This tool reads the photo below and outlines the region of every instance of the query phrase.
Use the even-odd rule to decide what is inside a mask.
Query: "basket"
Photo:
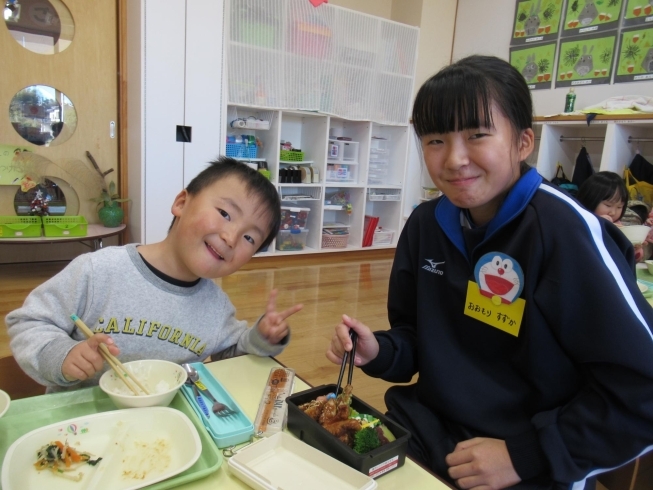
[[[280,160],[287,161],[300,162],[304,160],[304,152],[298,151],[280,150]]]
[[[50,237],[60,237],[73,236],[77,237],[82,236],[87,236],[87,220],[82,216],[66,216],[50,217],[49,216],[43,218],[44,235]]]
[[[339,235],[322,234],[322,248],[346,248],[348,243],[349,234]]]
[[[42,222],[41,217],[35,216],[0,216],[0,238],[14,238],[37,237],[41,237],[41,228]]]
[[[258,149],[257,145],[248,145],[237,143],[227,143],[226,146],[225,154],[227,157],[238,158],[257,158],[257,153]]]

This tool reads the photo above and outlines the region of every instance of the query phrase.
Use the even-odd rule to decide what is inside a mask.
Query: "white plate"
[[[5,414],[8,409],[10,405],[10,399],[9,395],[5,392],[1,390],[0,391],[0,417],[1,417]]]
[[[270,437],[245,447],[229,459],[228,465],[235,475],[253,488],[259,490],[274,490],[278,489],[291,490],[375,490],[378,484],[370,477],[354,469],[284,432],[279,432]]]
[[[64,490],[88,490],[95,489],[134,490],[169,478],[185,470],[194,464],[200,456],[202,448],[198,433],[191,421],[182,412],[166,407],[150,407],[112,411],[79,417],[34,430],[15,441],[7,451],[2,468],[2,489],[7,490],[28,490],[33,489]],[[37,450],[54,440],[67,441],[70,446],[80,451],[90,452],[95,457],[103,458],[96,466],[84,465],[79,468],[84,474],[80,483],[56,476],[50,470],[38,471],[32,466],[36,461]]]
[[[645,285],[638,281],[637,284],[641,292],[643,293],[647,291],[648,291],[648,286]]]

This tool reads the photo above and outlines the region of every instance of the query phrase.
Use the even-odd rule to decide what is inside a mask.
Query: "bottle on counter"
[[[576,96],[574,88],[572,86],[566,96],[566,99],[564,111],[566,113],[574,112],[574,108]]]

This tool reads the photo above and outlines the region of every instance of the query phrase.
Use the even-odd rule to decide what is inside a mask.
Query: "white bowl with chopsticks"
[[[138,395],[134,394],[130,389],[119,377],[115,371],[109,370],[102,375],[99,382],[100,387],[111,399],[118,408],[138,408],[156,406],[168,406],[181,386],[186,382],[187,374],[181,366],[175,363],[163,360],[139,360],[122,364],[128,372],[141,382],[150,394],[145,394],[140,391]]]

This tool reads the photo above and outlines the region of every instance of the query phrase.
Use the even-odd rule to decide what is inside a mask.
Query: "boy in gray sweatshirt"
[[[248,353],[264,356],[279,355],[287,344],[290,335],[287,318],[302,308],[299,304],[281,312],[276,309],[276,291],[271,292],[265,313],[252,328],[235,318],[235,309],[226,294],[212,279],[226,276],[240,269],[259,250],[268,246],[278,232],[280,220],[280,201],[275,187],[258,172],[233,159],[222,157],[197,175],[184,190],[177,195],[172,206],[173,222],[166,239],[154,244],[111,247],[77,257],[65,269],[30,293],[22,307],[8,314],[6,318],[11,349],[17,361],[27,374],[52,391],[95,385],[106,368],[98,351],[99,344],[103,343],[123,362],[142,359],[163,359],[178,363],[203,361],[212,354],[222,358]],[[87,340],[70,319],[70,314],[77,314],[97,335]]]

